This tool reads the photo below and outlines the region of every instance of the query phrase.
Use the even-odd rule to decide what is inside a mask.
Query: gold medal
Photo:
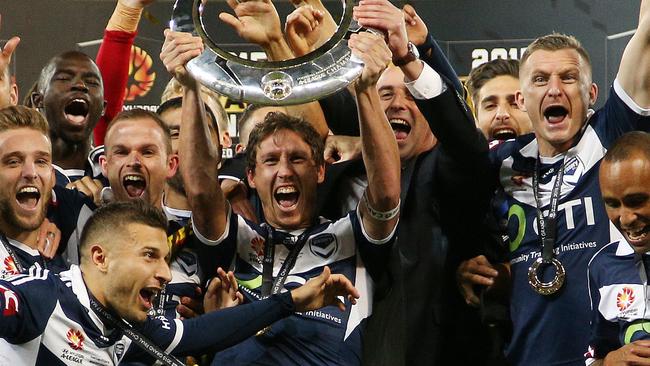
[[[560,261],[555,258],[551,258],[547,261],[540,257],[533,262],[528,271],[528,281],[532,288],[538,293],[542,295],[551,295],[558,291],[564,284],[566,274],[563,266]],[[555,270],[555,276],[550,282],[543,282],[539,280],[538,273],[539,269],[542,264],[552,265]]]
[[[272,328],[269,326],[266,327],[258,331],[256,334],[257,337],[263,336],[267,334],[267,332]]]

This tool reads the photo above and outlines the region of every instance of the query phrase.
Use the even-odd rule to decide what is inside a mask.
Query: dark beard
[[[174,190],[176,192],[183,195],[183,196],[187,197],[186,191],[185,190],[184,185],[180,171],[176,171],[176,172],[173,177],[169,178],[167,182],[170,188]]]

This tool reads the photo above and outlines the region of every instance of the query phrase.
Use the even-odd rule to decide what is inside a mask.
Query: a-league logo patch
[[[4,266],[4,273],[8,275],[14,275],[19,273],[19,272],[15,263],[12,257],[9,256],[5,258],[3,262]]]
[[[313,254],[323,258],[327,258],[337,251],[338,247],[337,239],[335,235],[330,233],[324,233],[326,234],[321,234],[314,237],[309,241],[309,246],[310,250]]]
[[[251,240],[250,245],[251,250],[255,252],[258,257],[263,257],[264,255],[264,242],[266,241],[262,238],[257,236]]]
[[[627,309],[632,305],[635,300],[634,292],[632,288],[628,287],[624,287],[617,295],[616,300],[616,304],[619,310],[623,311]]]
[[[78,330],[73,328],[70,328],[67,333],[66,336],[68,340],[68,343],[71,348],[75,350],[82,350],[83,348],[84,341],[84,337],[82,333]]]

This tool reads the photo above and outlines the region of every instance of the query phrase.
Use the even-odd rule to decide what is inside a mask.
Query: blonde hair
[[[49,126],[44,116],[36,110],[25,106],[18,105],[16,106],[10,106],[0,109],[0,133],[10,129],[27,128],[36,130],[44,134],[45,136],[49,136]]]
[[[586,50],[582,45],[575,37],[555,32],[551,34],[540,37],[536,39],[527,47],[520,60],[520,67],[524,67],[523,66],[532,53],[539,50],[554,51],[565,49],[574,49],[580,54],[587,64],[587,65],[591,67],[591,63],[590,58]]]

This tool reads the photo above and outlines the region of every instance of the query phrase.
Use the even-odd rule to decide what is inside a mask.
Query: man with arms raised
[[[490,191],[482,187],[487,185],[488,147],[458,92],[455,73],[431,38],[423,21],[407,6],[403,12],[386,0],[364,0],[353,12],[360,25],[385,31],[396,67],[388,67],[377,83],[382,110],[390,122],[398,145],[401,163],[401,208],[400,225],[388,267],[393,280],[388,291],[376,295],[364,342],[364,365],[472,364],[476,346],[470,352],[465,347],[459,352],[459,342],[453,341],[461,337],[466,343],[468,334],[458,335],[467,316],[459,313],[461,299],[453,294],[454,284],[450,269],[455,267],[459,259],[475,253],[476,240],[466,228],[477,226],[483,216]],[[431,42],[428,50],[422,50],[422,61],[417,58],[409,41],[421,44],[426,36]],[[475,335],[477,326],[472,324]]]
[[[604,107],[594,113],[588,109],[596,101],[597,87],[593,82],[588,54],[575,38],[559,34],[552,34],[539,38],[529,45],[521,60],[520,75],[521,91],[517,93],[518,106],[528,112],[536,134],[523,136],[500,145],[493,154],[495,180],[504,192],[508,208],[508,229],[510,255],[512,340],[506,351],[511,364],[519,365],[581,364],[589,336],[589,298],[585,275],[588,261],[599,248],[621,235],[610,225],[600,195],[596,173],[601,159],[612,142],[626,131],[650,128],[650,101],[648,72],[650,65],[650,1],[642,1],[638,29],[625,49],[616,79]],[[466,284],[492,285],[498,273],[489,263],[481,263],[466,270],[461,279]]]
[[[290,289],[312,277],[325,265],[331,266],[334,272],[347,274],[370,296],[371,280],[366,271],[375,279],[383,275],[385,259],[393,239],[399,208],[399,157],[394,137],[385,116],[379,107],[379,99],[375,86],[378,77],[390,59],[390,53],[381,37],[365,33],[351,37],[350,45],[366,63],[362,76],[356,85],[363,143],[363,154],[368,171],[369,182],[364,199],[355,210],[343,219],[332,222],[315,218],[316,185],[324,179],[323,143],[317,132],[305,121],[279,113],[269,113],[263,123],[253,129],[248,146],[248,181],[260,196],[266,221],[262,226],[248,222],[232,213],[216,180],[217,149],[211,146],[203,122],[196,81],[191,78],[182,67],[192,54],[175,56],[178,63],[165,64],[186,87],[183,118],[190,121],[181,132],[180,154],[184,162],[181,169],[192,209],[195,234],[211,245],[206,247],[206,252],[218,252],[223,263],[232,264],[246,299],[254,302],[285,289]],[[285,321],[279,322],[252,338],[217,355],[214,362],[245,364],[259,362],[278,364],[359,364],[361,340],[359,323],[369,313],[369,303],[353,306],[347,303],[345,311],[332,308],[295,315]]]
[[[168,261],[170,255],[166,237],[167,220],[161,211],[141,201],[113,203],[99,209],[89,221],[82,234],[81,249],[81,264],[57,276],[33,266],[28,275],[18,275],[0,283],[0,307],[6,310],[0,316],[0,337],[11,343],[2,345],[0,356],[4,364],[29,365],[65,365],[71,361],[83,364],[114,365],[131,359],[161,361],[167,365],[182,365],[179,360],[174,360],[167,352],[182,354],[213,346],[219,349],[234,344],[274,321],[290,315],[294,311],[306,311],[332,304],[343,306],[337,296],[353,295],[351,302],[358,293],[348,280],[339,275],[330,275],[327,267],[322,274],[294,291],[271,297],[265,301],[211,313],[199,318],[183,321],[163,317],[151,318],[146,315],[152,304],[152,298],[170,279]],[[206,306],[214,309],[216,297],[207,296]],[[151,352],[155,347],[157,356],[152,357]],[[226,297],[228,291],[217,293]]]

